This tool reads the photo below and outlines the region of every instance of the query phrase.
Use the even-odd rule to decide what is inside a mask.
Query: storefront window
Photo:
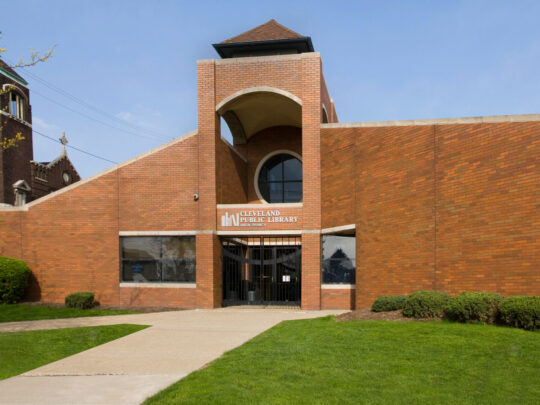
[[[322,240],[322,284],[355,284],[355,279],[356,266],[355,259],[355,252],[356,244],[355,235],[323,235]]]
[[[195,282],[195,236],[172,236],[170,237],[121,237],[121,281],[126,282]]]
[[[282,153],[270,157],[262,166],[259,172],[258,181],[258,186],[261,197],[266,201],[270,203],[293,203],[302,201],[302,162],[296,157],[290,154]]]

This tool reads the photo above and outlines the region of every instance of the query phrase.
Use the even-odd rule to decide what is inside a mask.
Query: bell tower
[[[330,111],[330,121],[335,115],[324,83],[320,54],[314,50],[310,37],[303,36],[281,25],[274,20],[213,46],[223,59],[198,60],[198,133],[199,181],[199,228],[202,232],[197,238],[198,293],[200,306],[210,307],[221,306],[221,284],[220,241],[216,231],[218,227],[216,208],[226,203],[245,204],[254,208],[263,206],[272,209],[273,203],[250,198],[255,168],[259,163],[253,157],[269,152],[297,136],[299,140],[294,144],[302,163],[302,199],[295,207],[301,215],[301,224],[296,232],[301,232],[302,254],[302,307],[306,309],[320,309],[320,277],[321,186],[320,125],[323,120],[323,110]],[[234,144],[229,146],[243,159],[232,169],[221,163],[220,156],[223,146],[220,127],[221,117],[226,122],[232,133]],[[238,184],[244,184],[245,193],[239,192],[230,198],[224,192],[232,183],[231,178],[238,178]]]
[[[21,180],[31,185],[31,174],[30,163],[33,159],[32,116],[30,101],[30,94],[27,82],[3,61],[0,58],[0,203],[15,204],[15,198],[14,184]]]

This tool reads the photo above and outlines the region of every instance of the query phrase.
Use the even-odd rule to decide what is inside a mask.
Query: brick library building
[[[454,294],[464,291],[487,291],[510,295],[540,295],[539,245],[540,237],[538,152],[540,147],[540,115],[524,115],[406,121],[341,123],[323,75],[321,55],[315,51],[310,37],[298,34],[273,20],[214,46],[220,58],[197,61],[198,129],[123,163],[35,199],[0,208],[0,254],[25,260],[33,273],[27,299],[62,303],[66,295],[78,291],[93,291],[101,305],[155,307],[212,308],[230,305],[284,305],[312,309],[347,309],[369,307],[376,297],[432,289]],[[232,145],[220,135],[226,123],[233,137]]]

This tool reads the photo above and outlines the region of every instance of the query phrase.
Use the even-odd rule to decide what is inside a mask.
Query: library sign
[[[286,225],[292,224],[297,229],[299,225],[299,211],[297,207],[293,209],[287,209],[286,211],[277,209],[255,209],[251,210],[247,209],[235,210],[224,210],[218,213],[221,219],[220,222],[221,228],[240,227],[247,227],[251,228],[258,227],[269,227],[277,229],[289,226]]]

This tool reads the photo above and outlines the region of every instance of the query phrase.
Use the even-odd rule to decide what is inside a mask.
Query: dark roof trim
[[[297,51],[292,53],[296,53],[315,52],[310,37],[302,37],[300,38],[283,39],[260,41],[228,43],[223,43],[213,44],[213,46],[222,58],[230,58],[237,54],[264,51],[281,51],[285,50],[290,51]]]
[[[15,74],[11,73],[11,72],[4,68],[0,67],[0,72],[19,83],[20,84],[24,84],[22,85],[27,86],[28,84],[28,82],[23,79],[19,76]]]

